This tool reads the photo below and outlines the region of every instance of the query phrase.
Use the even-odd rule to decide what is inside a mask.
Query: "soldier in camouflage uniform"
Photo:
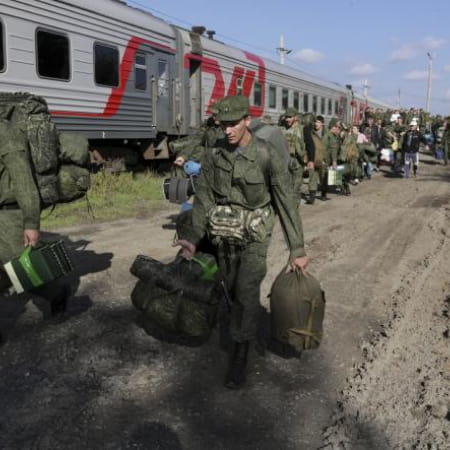
[[[33,176],[29,161],[26,137],[19,127],[15,126],[7,120],[0,120],[0,226],[0,297],[5,294],[6,289],[11,286],[10,280],[2,268],[2,265],[21,254],[25,246],[33,246],[37,244],[40,238],[40,197]],[[56,281],[35,289],[31,293],[41,296],[50,302],[52,316],[60,315],[65,311],[67,298],[70,294],[70,287],[56,279]]]
[[[340,154],[341,143],[340,132],[340,121],[336,118],[332,118],[329,123],[328,128],[323,137],[322,141],[324,149],[325,158],[326,158],[325,162],[327,166],[336,169],[337,165],[338,158]]]
[[[289,165],[289,170],[291,174],[295,198],[297,199],[297,204],[299,204],[301,199],[301,190],[303,182],[303,174],[306,163],[306,151],[304,138],[303,127],[299,122],[298,111],[294,108],[287,108],[284,114],[284,127],[282,129],[288,144],[290,158]]]
[[[289,178],[286,161],[282,153],[267,142],[253,136],[249,129],[250,119],[248,115],[249,103],[247,98],[242,96],[228,96],[216,103],[217,115],[225,134],[226,138],[216,143],[216,147],[210,152],[206,152],[202,161],[202,172],[198,180],[193,208],[191,229],[183,232],[183,239],[176,241],[175,245],[182,245],[182,255],[189,259],[193,256],[200,239],[207,233],[217,248],[219,266],[232,299],[230,328],[233,346],[229,369],[224,380],[227,388],[239,388],[244,383],[250,341],[256,338],[259,320],[260,285],[266,273],[266,262],[268,247],[275,219],[275,211],[279,216],[290,251],[289,262],[291,268],[305,271],[308,261],[304,248],[302,228]]]

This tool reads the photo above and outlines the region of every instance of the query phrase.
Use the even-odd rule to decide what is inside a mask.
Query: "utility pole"
[[[277,48],[277,49],[280,53],[280,64],[284,64],[285,60],[284,61],[284,56],[291,53],[292,51],[292,50],[284,48],[284,37],[283,33],[280,37],[280,47]]]
[[[427,51],[428,61],[428,80],[427,87],[426,108],[426,112],[430,113],[431,103],[432,80],[432,64],[433,60],[432,56],[429,51],[428,53]]]
[[[368,80],[364,80],[363,89],[363,93],[366,105],[367,107],[368,101],[368,91],[369,87]]]
[[[401,107],[401,91],[399,87],[398,91],[398,95],[397,106],[399,110]]]

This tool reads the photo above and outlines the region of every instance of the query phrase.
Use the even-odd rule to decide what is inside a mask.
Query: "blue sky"
[[[351,84],[356,92],[363,94],[363,86],[367,80],[369,96],[396,105],[400,102],[401,107],[426,107],[427,90],[430,55],[432,60],[431,114],[450,114],[450,0],[430,0],[426,1],[410,0],[330,0],[314,1],[288,0],[224,1],[202,0],[126,0],[130,5],[147,9],[155,15],[171,23],[189,28],[193,25],[201,25],[216,31],[216,38],[226,43],[279,62],[280,35],[284,35],[284,47],[293,51],[285,59],[285,64],[300,69],[324,79],[344,84]]]

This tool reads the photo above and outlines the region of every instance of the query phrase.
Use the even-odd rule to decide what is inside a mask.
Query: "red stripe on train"
[[[94,113],[71,111],[50,111],[52,116],[94,117],[100,117],[105,118],[114,116],[117,112],[122,102],[122,100],[130,74],[134,64],[136,53],[141,45],[144,44],[172,53],[176,52],[175,50],[165,45],[156,43],[148,40],[136,37],[132,37],[129,41],[125,50],[120,67],[120,85],[111,89],[111,92],[105,107],[102,113]]]

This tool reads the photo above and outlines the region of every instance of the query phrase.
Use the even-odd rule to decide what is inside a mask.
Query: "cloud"
[[[427,79],[428,75],[428,71],[413,70],[407,73],[408,74],[403,75],[403,78],[409,80],[423,80]]]
[[[310,63],[314,63],[319,61],[323,59],[325,55],[318,51],[311,49],[307,48],[299,51],[294,54],[293,57],[298,60],[303,62]]]
[[[373,74],[373,73],[377,72],[377,70],[372,64],[368,63],[363,63],[361,64],[357,64],[350,69],[349,73],[353,75],[357,75],[361,76]]]
[[[424,38],[421,42],[421,44],[425,50],[434,50],[441,47],[445,46],[447,42],[445,39],[441,39],[430,37],[426,37],[428,38]]]
[[[446,72],[450,72],[450,65],[446,65],[445,64],[444,69]]]
[[[413,59],[418,53],[417,47],[415,45],[411,44],[409,45],[403,45],[397,49],[392,52],[389,61],[394,62],[405,61]]]
[[[428,71],[426,70],[413,70],[403,75],[403,79],[416,81],[419,80],[426,80],[428,77]],[[438,74],[434,73],[432,75],[432,80],[436,80],[441,78]]]
[[[432,51],[442,47],[447,44],[447,40],[430,36],[422,39],[416,42],[412,42],[408,44],[404,44],[399,47],[392,52],[390,56],[389,61],[393,62],[397,62],[410,60],[423,53],[427,51]]]

